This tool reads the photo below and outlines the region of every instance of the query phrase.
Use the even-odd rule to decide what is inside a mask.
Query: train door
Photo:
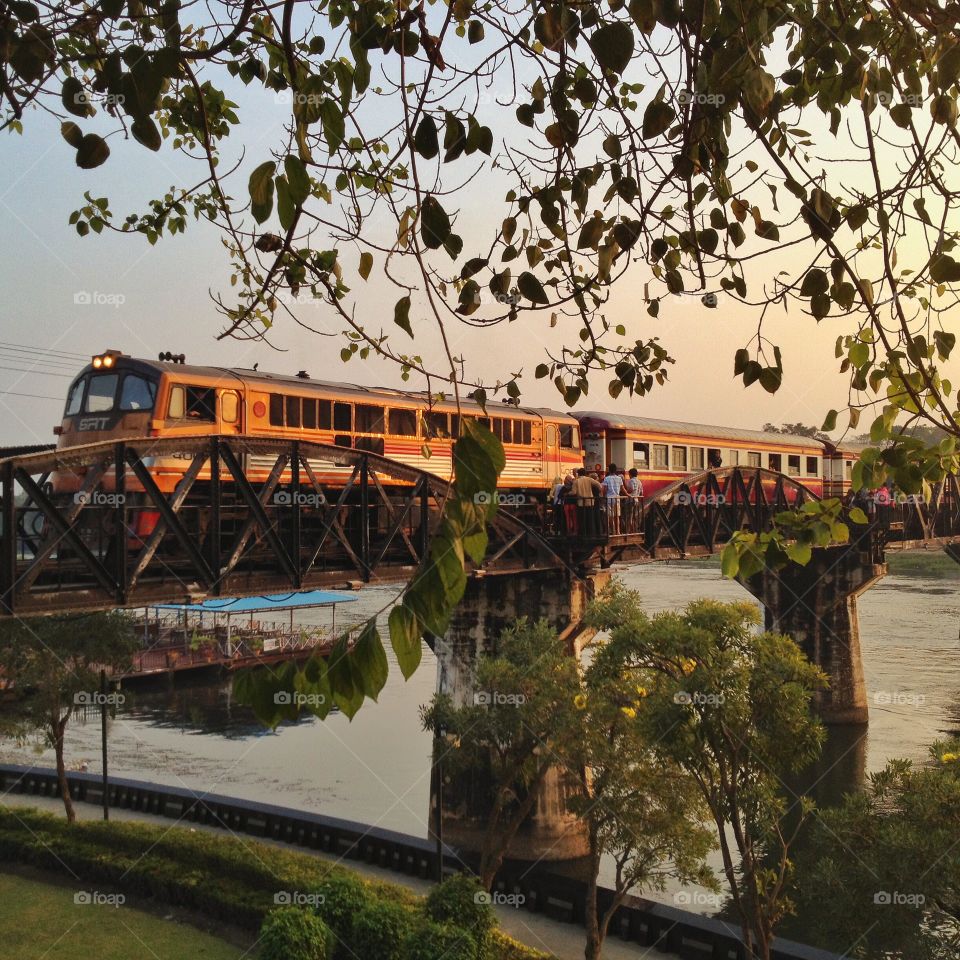
[[[558,427],[555,423],[545,423],[544,428],[544,478],[550,485],[558,476],[562,478],[563,474],[561,459],[560,439]]]
[[[243,433],[242,416],[242,406],[239,392],[235,390],[224,389],[218,391],[218,398],[220,433],[225,434],[239,434]]]

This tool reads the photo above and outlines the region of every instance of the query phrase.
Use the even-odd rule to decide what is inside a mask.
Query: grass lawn
[[[75,889],[42,883],[7,874],[0,874],[0,960],[38,960],[56,957],[66,960],[195,960],[239,960],[253,954],[190,926],[162,918],[125,906],[74,903]],[[77,884],[77,889],[89,891],[90,885]]]

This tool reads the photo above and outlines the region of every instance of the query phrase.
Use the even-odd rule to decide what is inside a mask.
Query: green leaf
[[[816,268],[812,268],[807,272],[802,283],[800,291],[800,295],[806,297],[811,297],[817,294],[826,292],[829,288],[830,284],[828,276],[822,269]]]
[[[76,157],[76,165],[83,169],[93,169],[103,164],[110,155],[110,150],[105,140],[98,135],[91,133],[82,136],[77,148]]]
[[[85,89],[80,81],[75,77],[70,76],[65,78],[62,89],[61,98],[64,108],[73,115],[80,117],[94,116],[95,111],[88,98]]]
[[[517,281],[517,285],[518,289],[523,296],[535,304],[548,304],[549,300],[543,286],[537,277],[528,271],[523,271]]]
[[[75,123],[71,121],[64,121],[61,125],[61,134],[68,144],[75,148],[78,148],[83,138],[83,134],[81,128]]]
[[[946,254],[940,254],[932,259],[930,265],[930,275],[932,280],[936,283],[950,283],[960,281],[960,264],[950,256]]]
[[[723,577],[731,579],[735,578],[739,570],[740,562],[735,542],[730,542],[724,548],[721,555],[721,572]]]
[[[859,507],[853,507],[849,512],[849,518],[853,523],[860,524],[866,524],[869,522],[866,513]]]
[[[273,206],[274,186],[273,178],[276,170],[276,162],[268,161],[259,166],[251,173],[248,184],[248,189],[251,200],[251,212],[257,222],[262,223],[268,219],[272,211]]]
[[[162,143],[162,139],[160,131],[152,117],[146,116],[135,118],[131,125],[131,131],[135,139],[143,145],[152,151],[158,151]]]
[[[426,159],[431,159],[437,156],[439,152],[438,130],[435,122],[429,114],[425,114],[418,125],[414,139],[414,147],[419,154]]]
[[[374,261],[372,253],[366,251],[361,254],[359,266],[359,274],[363,280],[367,280],[370,274]]]
[[[406,332],[412,338],[413,334],[409,318],[409,314],[411,303],[410,296],[408,295],[398,300],[394,309],[394,323]]]
[[[289,189],[290,197],[294,204],[301,206],[309,196],[311,191],[310,179],[304,162],[296,154],[288,154],[284,160],[284,168]]]
[[[359,683],[365,695],[376,701],[386,682],[389,669],[386,655],[374,617],[367,621],[351,651],[354,681]]]
[[[631,27],[623,21],[604,25],[594,32],[589,39],[589,44],[599,64],[603,67],[619,75],[623,73],[629,63],[634,51],[634,36]]]
[[[432,196],[427,195],[421,206],[421,236],[426,247],[430,249],[438,249],[443,246],[452,231],[449,217],[438,201]]]
[[[651,101],[645,110],[642,125],[642,136],[644,140],[650,140],[660,135],[669,128],[675,117],[675,113],[672,107],[662,101]]]
[[[838,411],[832,408],[828,413],[820,429],[825,432],[831,432],[836,428],[838,415]]]
[[[406,681],[416,670],[422,658],[421,629],[415,614],[405,605],[401,604],[393,608],[388,620],[391,644],[402,674]]]
[[[345,119],[337,102],[331,99],[322,102],[320,106],[320,118],[322,122],[324,137],[327,141],[329,154],[334,154],[342,143],[345,136]]]
[[[290,229],[295,221],[296,209],[291,198],[287,180],[284,175],[280,175],[275,178],[278,220],[285,231]]]

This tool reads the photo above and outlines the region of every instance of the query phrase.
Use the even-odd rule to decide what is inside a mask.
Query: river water
[[[229,682],[207,683],[186,682],[125,691],[127,698],[109,729],[110,774],[311,810],[426,837],[431,739],[420,727],[418,709],[432,697],[436,662],[425,647],[423,664],[408,682],[404,682],[388,648],[392,672],[377,704],[367,702],[352,721],[335,712],[322,722],[311,716],[272,732],[261,729],[249,710],[232,702]],[[828,803],[860,785],[866,772],[878,770],[893,756],[923,761],[931,741],[960,729],[960,573],[943,578],[890,575],[860,599],[862,650],[870,704],[870,725],[866,730],[834,732],[809,786],[820,803]],[[619,572],[625,583],[641,593],[650,611],[677,608],[698,597],[732,600],[750,599],[738,584],[723,580],[716,565],[692,562],[638,566]],[[100,730],[98,717],[70,722],[66,752],[69,767],[100,771]],[[356,602],[340,607],[339,621],[366,618],[388,603],[395,590],[370,587],[361,591]],[[50,749],[0,739],[0,760],[54,766]],[[303,614],[327,623],[328,612]]]

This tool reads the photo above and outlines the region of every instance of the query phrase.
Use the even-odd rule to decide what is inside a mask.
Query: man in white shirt
[[[623,491],[623,479],[619,473],[615,464],[610,463],[607,473],[603,481],[603,486],[606,498],[608,534],[617,534],[621,533],[620,524],[620,501]]]

